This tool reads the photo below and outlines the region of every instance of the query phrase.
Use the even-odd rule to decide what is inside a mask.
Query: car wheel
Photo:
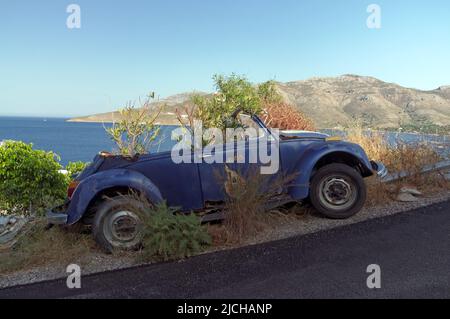
[[[330,164],[319,169],[313,177],[310,186],[310,200],[315,209],[328,218],[337,219],[346,219],[360,212],[365,203],[367,194],[366,186],[363,178],[357,170],[349,166],[342,164]]]
[[[96,241],[106,252],[111,253],[116,250],[133,250],[138,248],[142,242],[145,216],[145,207],[141,202],[129,196],[119,196],[103,201],[99,206],[93,222],[93,234]]]

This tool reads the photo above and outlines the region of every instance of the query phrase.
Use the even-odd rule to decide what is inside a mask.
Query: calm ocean
[[[36,118],[14,117],[0,117],[0,140],[18,140],[33,144],[34,148],[48,151],[52,151],[61,157],[61,164],[65,166],[68,162],[75,161],[81,161],[90,162],[99,151],[113,151],[113,144],[109,139],[104,130],[104,124],[96,123],[78,123],[66,122],[66,119],[60,118]],[[170,131],[167,127],[161,134],[165,142],[164,148],[169,149],[167,143]]]
[[[29,143],[33,143],[35,148],[54,152],[61,157],[61,164],[65,165],[70,161],[91,161],[95,155],[102,150],[111,150],[113,145],[109,140],[103,128],[103,124],[91,123],[69,123],[64,119],[48,118],[0,117],[0,140],[10,139],[23,141]]]
[[[71,123],[62,118],[35,118],[13,117],[0,117],[0,141],[8,139],[15,140],[20,140],[29,143],[33,143],[35,148],[54,152],[61,157],[61,164],[64,165],[71,161],[91,161],[98,152],[103,150],[108,151],[113,151],[113,145],[105,133],[103,124],[93,123]],[[450,137],[428,136],[409,134],[401,134],[400,138],[408,142],[424,141],[425,140],[435,145],[439,152],[447,157],[450,153]],[[170,141],[170,133],[173,127],[164,127],[161,136],[163,140],[159,150],[170,150],[170,148],[175,142]],[[396,133],[392,133],[389,138],[393,140],[398,137]]]

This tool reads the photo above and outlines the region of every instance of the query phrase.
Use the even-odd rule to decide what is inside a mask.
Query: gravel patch
[[[293,219],[288,219],[285,221],[280,220],[280,226],[272,227],[258,236],[246,244],[256,244],[271,241],[284,239],[295,236],[313,233],[320,231],[353,224],[372,219],[396,214],[412,210],[445,201],[450,200],[450,191],[443,192],[422,198],[418,202],[390,202],[384,205],[364,208],[361,212],[351,218],[344,220],[335,220],[327,219],[314,213],[308,213],[300,217]]]
[[[244,245],[252,245],[272,241],[284,239],[295,236],[303,235],[347,225],[358,223],[366,220],[383,217],[450,200],[450,191],[444,191],[433,195],[424,197],[420,201],[416,202],[403,203],[397,202],[390,202],[384,205],[373,207],[366,207],[358,215],[346,220],[333,220],[327,219],[313,213],[307,213],[292,217],[285,217],[275,218],[275,222],[273,226],[260,233],[257,237],[243,244]],[[37,282],[63,278],[67,276],[66,269],[68,265],[57,265],[53,264],[43,267],[39,267],[28,270],[19,271],[11,274],[4,275],[0,274],[0,288],[4,288],[19,285],[23,285]],[[131,267],[137,265],[135,259],[132,255],[124,255],[116,256],[93,252],[74,262],[82,267],[82,274],[84,275],[114,270]],[[207,253],[235,247],[217,247],[209,250]]]
[[[1,275],[0,273],[0,288],[4,288],[13,286],[22,285],[67,277],[68,273],[66,271],[68,264],[52,264],[42,267],[37,267],[32,269],[20,271],[11,274]],[[135,258],[131,257],[115,256],[98,253],[92,253],[83,257],[82,259],[73,261],[73,264],[81,265],[82,275],[86,275],[96,273],[131,267],[135,265]]]

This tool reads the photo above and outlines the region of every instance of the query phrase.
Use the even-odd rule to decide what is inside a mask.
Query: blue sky
[[[127,0],[82,0],[12,1],[0,0],[0,115],[72,116],[110,111],[151,91],[155,91],[162,97],[191,90],[212,91],[212,74],[219,73],[228,74],[233,72],[245,75],[254,82],[275,79],[281,81],[300,80],[315,76],[334,76],[349,73],[374,76],[383,80],[421,89],[433,89],[441,85],[450,85],[450,2],[446,0],[417,1],[397,0],[327,0]],[[367,6],[373,2],[381,6],[382,29],[367,29]],[[71,2],[81,6],[81,29],[68,29],[66,8]]]

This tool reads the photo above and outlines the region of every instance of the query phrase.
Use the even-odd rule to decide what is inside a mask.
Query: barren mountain
[[[391,128],[408,125],[415,126],[435,124],[441,126],[450,126],[450,86],[444,86],[432,91],[424,91],[403,87],[396,84],[384,82],[375,78],[352,75],[345,75],[340,77],[330,78],[316,78],[300,81],[277,84],[279,91],[285,99],[314,120],[318,127],[327,128],[346,125],[358,119],[362,120],[368,127]],[[173,114],[175,109],[190,98],[192,94],[186,93],[170,97],[157,103],[167,103],[167,107],[163,113],[162,123],[175,123]],[[118,113],[108,113],[74,119],[72,121],[88,121],[107,122],[118,118]]]

